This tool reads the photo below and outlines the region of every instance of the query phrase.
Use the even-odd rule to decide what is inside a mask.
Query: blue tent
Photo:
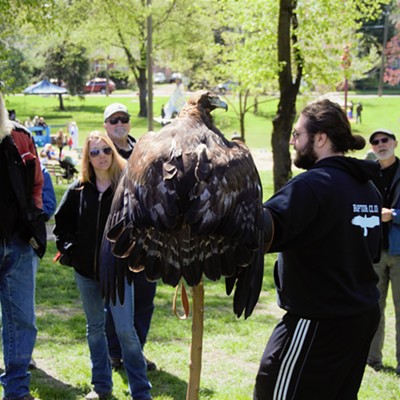
[[[23,92],[25,94],[39,95],[62,94],[66,94],[68,93],[67,89],[58,86],[53,84],[47,80],[43,80],[39,82],[26,88]]]
[[[67,89],[58,86],[53,84],[46,79],[37,83],[26,88],[22,93],[29,95],[50,95],[52,94],[61,96],[62,94],[66,94],[68,93]],[[50,130],[49,126],[45,128],[41,127],[33,127],[29,128],[33,135],[35,142],[39,147],[43,146],[47,143],[51,143]],[[60,109],[62,109],[61,104],[61,99],[60,102]]]

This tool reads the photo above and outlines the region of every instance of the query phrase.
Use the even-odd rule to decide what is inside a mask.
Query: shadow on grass
[[[153,387],[151,393],[153,397],[170,397],[176,400],[186,400],[187,383],[179,378],[169,373],[162,370],[157,370],[148,372],[148,377]],[[121,377],[125,385],[128,385],[127,377],[125,372],[126,371],[122,369],[117,371],[117,372]],[[204,388],[200,388],[200,392],[205,393],[209,396],[214,392],[208,389]]]
[[[383,368],[378,371],[376,369],[375,372],[380,373],[387,373],[391,374],[398,375],[396,372],[396,368],[395,368],[391,366],[384,366]]]
[[[55,378],[48,374],[43,370],[39,369],[35,369],[31,371],[32,377],[32,381],[31,386],[32,390],[36,391],[41,399],[68,400],[75,400],[78,396],[82,396],[82,391],[70,385]]]
[[[36,368],[30,371],[31,375],[31,386],[30,384],[31,392],[33,393],[41,399],[62,400],[76,400],[76,398],[82,396],[82,391],[53,377],[49,375],[43,370]],[[0,374],[5,371],[0,367]]]

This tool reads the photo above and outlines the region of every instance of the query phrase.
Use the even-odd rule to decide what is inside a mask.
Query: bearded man
[[[279,252],[274,274],[277,291],[278,304],[286,313],[273,331],[262,357],[255,385],[254,399],[261,400],[277,399],[316,400],[355,400],[362,380],[371,341],[378,325],[380,314],[378,302],[379,294],[376,286],[378,279],[373,267],[373,261],[379,259],[381,230],[381,195],[369,179],[380,171],[377,163],[344,156],[348,151],[362,149],[366,142],[361,136],[353,135],[346,115],[339,105],[328,100],[322,100],[307,106],[301,113],[290,141],[296,151],[295,166],[308,170],[293,178],[264,204],[265,220],[272,218],[274,225],[274,237],[269,252]]]

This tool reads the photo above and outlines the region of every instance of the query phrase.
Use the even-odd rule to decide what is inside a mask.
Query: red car
[[[104,78],[96,78],[87,82],[84,88],[84,93],[98,93],[105,94],[106,92],[106,79]],[[108,82],[109,93],[111,93],[115,90],[116,86],[114,82],[110,79]]]

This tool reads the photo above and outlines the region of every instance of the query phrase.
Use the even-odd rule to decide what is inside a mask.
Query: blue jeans
[[[112,389],[112,372],[109,357],[105,329],[105,320],[104,301],[101,295],[100,284],[94,280],[83,276],[75,271],[75,277],[78,288],[80,292],[84,310],[86,315],[87,325],[87,337],[90,353],[92,365],[92,383],[96,392],[110,392]],[[115,306],[110,303],[110,308],[115,324],[118,337],[121,344],[124,364],[128,379],[130,393],[135,400],[144,400],[150,398],[150,393],[151,385],[147,378],[146,365],[140,344],[133,323],[133,287],[126,283],[125,292],[125,300],[122,306],[118,301]]]
[[[154,299],[156,292],[157,282],[150,282],[146,279],[144,271],[134,274],[133,285],[134,283],[134,324],[142,349],[143,349],[146,342],[154,309]],[[122,359],[122,354],[119,341],[115,330],[115,326],[112,315],[109,311],[108,305],[106,308],[106,332],[108,343],[108,347],[110,355],[113,358]]]
[[[35,312],[35,275],[36,271],[33,267],[33,262],[36,256],[32,247],[21,239],[15,234],[10,240],[0,239],[0,297],[3,327],[2,332],[5,372],[1,375],[0,379],[4,389],[4,397],[8,399],[23,397],[29,393],[30,375],[28,368],[37,335]]]
[[[393,301],[395,312],[396,351],[396,357],[397,365],[400,365],[400,255],[390,255],[387,250],[383,250],[381,255],[380,262],[374,265],[374,269],[379,277],[379,281],[377,286],[380,292],[380,297],[379,304],[381,312],[381,319],[376,333],[372,341],[369,353],[368,360],[372,362],[382,363],[382,352],[384,344],[385,334],[385,310],[389,287],[391,287]]]

